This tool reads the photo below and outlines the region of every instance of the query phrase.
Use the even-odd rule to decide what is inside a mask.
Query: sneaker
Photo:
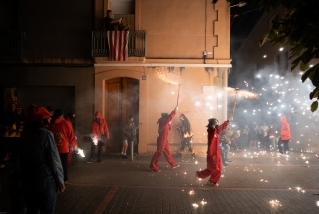
[[[123,155],[122,158],[127,159],[128,159],[128,156],[127,155]]]
[[[212,182],[209,180],[207,181],[207,185],[212,186],[217,186],[217,184]]]
[[[223,163],[223,166],[228,166],[230,164],[226,163]]]
[[[93,161],[91,158],[90,160],[85,163],[89,164],[94,162]]]
[[[195,174],[195,180],[198,180],[199,178],[199,171],[196,171]]]
[[[177,166],[173,166],[172,169],[174,169],[180,167],[180,165],[175,165]]]
[[[64,184],[67,185],[71,184],[71,182],[69,181],[65,181]]]
[[[152,172],[159,172],[162,171],[158,169],[158,170],[151,168]]]
[[[225,161],[227,162],[231,162],[233,161],[229,159],[227,160]]]
[[[98,159],[97,162],[102,163],[104,162],[100,159]]]

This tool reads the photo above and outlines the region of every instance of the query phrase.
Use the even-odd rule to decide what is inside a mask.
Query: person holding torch
[[[89,163],[93,163],[93,159],[95,147],[97,146],[98,148],[98,154],[97,161],[101,163],[103,163],[101,156],[102,146],[106,145],[106,142],[110,137],[108,126],[105,119],[104,119],[99,111],[96,111],[95,116],[95,118],[92,123],[91,128],[91,137],[92,141],[91,152],[89,161],[86,162]]]
[[[220,141],[220,137],[219,134],[228,127],[228,125],[232,119],[232,118],[226,121],[220,125],[218,120],[214,118],[212,118],[207,121],[209,122],[207,126],[208,138],[207,159],[207,168],[201,171],[196,171],[196,178],[201,178],[203,179],[209,176],[210,176],[210,178],[207,183],[207,185],[216,186],[216,185],[220,178],[222,169],[222,161],[221,154],[219,146]]]
[[[171,128],[171,121],[176,114],[177,110],[178,110],[178,106],[175,107],[175,108],[170,114],[166,113],[161,113],[161,118],[159,118],[157,123],[159,124],[158,131],[159,135],[157,138],[157,149],[152,158],[150,165],[151,170],[154,172],[159,172],[158,162],[163,154],[171,166],[172,169],[174,169],[180,166],[181,165],[176,164],[172,157],[172,156],[169,149],[168,138],[168,133]]]

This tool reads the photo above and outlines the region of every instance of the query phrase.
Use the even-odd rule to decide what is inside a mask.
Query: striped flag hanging
[[[107,34],[108,42],[110,57],[112,61],[127,61],[128,59],[128,47],[129,31],[108,31]]]

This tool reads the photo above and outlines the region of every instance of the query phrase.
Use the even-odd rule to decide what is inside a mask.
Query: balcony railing
[[[27,40],[25,32],[17,31],[0,31],[0,58],[1,60],[10,61],[21,61],[25,60],[28,56],[28,40]]]
[[[129,31],[128,52],[128,56],[131,57],[144,57],[146,54],[146,31],[140,30],[138,31]],[[107,46],[106,32],[100,31],[93,31],[92,34],[92,57],[109,57],[108,44]]]

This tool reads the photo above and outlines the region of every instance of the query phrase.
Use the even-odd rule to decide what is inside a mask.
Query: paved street
[[[162,213],[290,213],[319,213],[319,181],[319,159],[317,154],[301,153],[292,153],[288,156],[279,156],[269,152],[239,150],[231,153],[232,163],[224,168],[222,177],[217,187],[206,186],[207,179],[196,181],[195,176],[195,171],[206,167],[205,157],[197,157],[193,160],[186,152],[184,158],[174,158],[181,166],[175,170],[170,168],[163,156],[160,163],[161,172],[156,173],[150,172],[149,165],[152,155],[138,155],[132,163],[129,159],[120,159],[118,154],[107,154],[103,156],[104,163],[95,162],[91,164],[86,164],[84,159],[76,158],[73,166],[69,167],[69,178],[72,184],[67,186],[65,193],[59,194],[57,204],[56,213]],[[2,184],[0,212],[9,213],[9,201],[5,195],[4,178],[9,172],[1,171]]]

